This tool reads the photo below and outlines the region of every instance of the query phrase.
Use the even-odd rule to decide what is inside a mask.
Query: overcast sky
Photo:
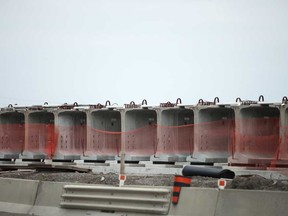
[[[92,0],[0,0],[0,106],[17,103],[23,105],[42,104],[46,101],[51,104],[74,103],[103,103],[108,99],[121,105],[132,100],[139,104],[145,97],[152,106],[168,100],[174,102],[179,96],[185,104],[195,104],[199,99],[212,100],[217,95],[222,102],[234,102],[236,97],[244,99],[257,99],[262,93],[267,101],[280,101],[284,95],[288,95],[288,0],[282,0]]]

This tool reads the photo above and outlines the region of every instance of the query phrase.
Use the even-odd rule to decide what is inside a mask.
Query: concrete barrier
[[[287,202],[288,196],[288,192],[274,191],[264,191],[242,190],[234,190],[230,189],[224,190],[213,189],[197,188],[182,188],[180,196],[179,204],[174,207],[171,203],[169,215],[175,215],[216,216],[244,216],[254,216],[258,215],[265,216],[278,216],[287,215],[288,209]]]
[[[170,207],[169,214],[167,215],[181,215],[185,216],[189,215],[202,216],[214,216],[214,214],[217,202],[218,191],[217,189],[197,188],[186,188],[186,187],[181,189],[181,191],[178,204],[176,205],[171,204]]]
[[[210,188],[192,188],[182,188],[179,199],[179,203],[176,205],[170,204],[168,215],[175,215],[216,216],[229,216],[233,215],[238,216],[254,216],[258,215],[265,216],[278,216],[287,215],[288,209],[287,201],[288,199],[288,192],[276,191],[263,191],[241,190],[235,190],[229,189],[221,190]],[[108,213],[100,210],[78,209],[65,209],[59,207],[62,200],[61,196],[64,192],[63,187],[68,183],[58,182],[42,182],[31,180],[9,179],[0,178],[0,212],[19,213],[30,215],[48,216],[61,215],[107,215]],[[148,215],[144,213],[138,214],[134,212],[121,212],[115,211],[114,215]]]
[[[252,216],[256,215],[267,216],[282,216],[288,214],[288,208],[287,204],[288,196],[288,192],[270,191],[263,191],[241,190],[220,190],[219,193],[215,214],[215,216],[231,215],[236,216]]]
[[[37,194],[38,187],[39,183],[38,181],[29,180],[15,179],[8,179],[10,178],[5,179],[1,178],[0,181],[0,212],[19,213],[28,213],[33,206],[34,205]]]
[[[28,214],[41,215],[49,216],[56,215],[62,215],[63,211],[63,210],[59,208],[59,205],[61,201],[61,195],[63,192],[63,187],[66,183],[58,182],[40,182],[37,196],[35,200],[35,205],[31,209]]]

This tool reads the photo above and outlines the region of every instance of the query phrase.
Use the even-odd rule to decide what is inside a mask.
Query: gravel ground
[[[44,181],[63,182],[81,183],[90,184],[94,184],[113,185],[115,186],[119,184],[118,175],[114,173],[102,174],[104,173],[88,173],[66,172],[50,172],[28,171],[22,171],[4,171],[0,172],[0,177],[5,178],[9,178],[28,179]],[[254,175],[247,176],[236,176],[236,178],[232,180],[227,182],[226,188],[233,189],[263,190],[267,190],[288,191],[288,181],[279,180],[275,181],[266,179],[260,176]],[[173,175],[128,175],[125,185],[158,186],[173,186]],[[217,188],[217,179],[206,177],[199,177],[197,176],[192,178],[191,187],[200,187]]]

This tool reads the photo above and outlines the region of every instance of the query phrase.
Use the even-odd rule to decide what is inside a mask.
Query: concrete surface
[[[239,190],[233,191],[235,190],[223,190],[219,192],[219,197],[218,197],[216,210],[214,216],[232,215],[235,216],[249,216],[247,215],[256,216],[282,216],[287,215],[288,211],[287,207],[288,194],[287,192],[261,191]]]
[[[9,179],[0,179],[0,212],[23,213],[28,213],[29,211],[33,206],[37,195],[38,185],[38,181],[29,180]]]
[[[193,188],[182,188],[181,191],[179,199],[179,203],[176,205],[171,204],[170,207],[169,215],[184,215],[207,216],[214,215],[214,211],[215,211],[218,193],[218,189]]]
[[[240,190],[223,190],[203,188],[182,188],[178,205],[170,204],[169,215],[217,216],[259,216],[282,216],[287,215],[288,209],[287,201],[288,199],[288,192]],[[5,215],[3,212],[27,215],[51,216],[58,215],[104,215],[111,215],[109,212],[76,209],[74,210],[60,208],[61,197],[65,183],[43,182],[29,180],[7,179],[0,179],[0,215]],[[146,214],[141,214],[120,212],[116,212],[112,215],[144,215]]]

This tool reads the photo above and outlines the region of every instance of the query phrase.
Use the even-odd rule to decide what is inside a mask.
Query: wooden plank
[[[82,168],[74,166],[66,165],[61,165],[43,164],[37,164],[19,165],[6,164],[4,165],[0,165],[0,170],[5,171],[9,170],[28,169],[42,170],[53,171],[57,171],[76,172],[87,173],[91,172],[91,169],[86,168]]]

